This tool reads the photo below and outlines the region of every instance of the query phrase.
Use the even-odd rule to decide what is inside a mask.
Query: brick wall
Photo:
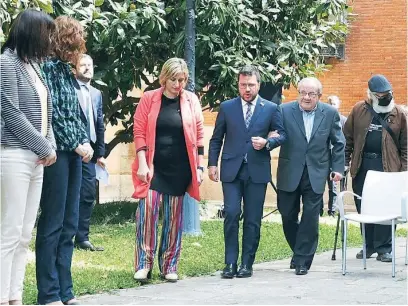
[[[357,15],[351,25],[351,30],[346,40],[345,61],[332,60],[328,63],[334,66],[320,78],[323,85],[323,94],[322,101],[327,101],[327,96],[333,94],[339,96],[343,102],[340,111],[346,116],[356,102],[366,97],[367,81],[374,74],[384,74],[392,84],[397,104],[406,104],[408,99],[407,86],[407,0],[352,0],[353,13]],[[296,99],[297,91],[292,85],[289,91],[285,89],[284,93],[287,102]]]

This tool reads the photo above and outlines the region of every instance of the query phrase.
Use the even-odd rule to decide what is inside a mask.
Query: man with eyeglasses
[[[347,168],[351,161],[350,173],[352,177],[352,185],[354,193],[361,195],[368,170],[391,172],[407,171],[407,121],[406,114],[403,108],[395,103],[391,85],[385,76],[379,74],[371,77],[368,82],[367,99],[356,103],[351,112],[344,126],[344,134],[346,139],[345,160]],[[377,260],[383,262],[392,262],[391,252],[392,232],[390,225],[365,224],[367,259],[377,252]],[[355,198],[355,203],[358,213],[361,209],[361,200]],[[356,254],[356,259],[363,259],[363,254],[362,250]],[[378,187],[381,188],[381,182]]]
[[[295,270],[296,275],[306,275],[311,266],[318,243],[320,209],[323,203],[323,195],[325,188],[326,179],[329,174],[331,165],[331,180],[336,182],[341,180],[344,169],[344,149],[345,141],[341,129],[339,113],[332,107],[319,101],[322,94],[322,86],[319,80],[312,77],[301,79],[298,85],[299,95],[297,101],[287,103],[282,105],[283,120],[288,139],[280,148],[277,176],[278,201],[278,208],[281,215],[285,237],[293,252],[290,268]],[[300,210],[300,199],[303,203],[301,219],[299,223],[298,217]]]
[[[212,137],[209,146],[209,156],[208,171],[210,180],[217,182],[221,180],[223,189],[225,218],[224,222],[225,266],[221,276],[226,279],[235,277],[243,278],[252,276],[252,268],[259,243],[261,222],[267,185],[271,180],[270,151],[279,146],[286,140],[286,134],[282,122],[282,115],[277,105],[258,96],[260,85],[260,75],[258,69],[253,66],[244,66],[240,71],[238,77],[239,97],[221,103]],[[239,250],[238,240],[239,224],[242,199],[243,201],[243,231],[241,265],[237,272],[237,265]],[[221,166],[220,178],[218,174],[218,161],[222,145]],[[277,138],[267,136],[270,131],[275,131],[279,134]]]

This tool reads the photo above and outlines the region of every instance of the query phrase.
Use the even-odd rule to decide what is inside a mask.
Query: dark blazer
[[[105,152],[104,132],[103,111],[102,107],[103,105],[101,92],[97,89],[90,85],[89,88],[90,88],[91,100],[93,105],[93,109],[95,122],[94,121],[96,136],[96,141],[94,144],[91,140],[91,145],[94,150],[93,160],[97,160],[96,159],[104,156]],[[77,93],[81,110],[81,119],[85,122],[87,122],[87,119],[85,115],[85,111],[84,106],[85,106],[83,96],[78,82],[75,82],[75,86]],[[90,135],[88,135],[89,140],[90,139]]]
[[[280,148],[277,177],[277,188],[287,192],[293,192],[299,185],[305,164],[308,168],[309,178],[314,192],[320,194],[324,193],[326,180],[330,170],[330,164],[333,172],[343,173],[345,156],[344,154],[345,140],[341,127],[339,114],[336,109],[329,105],[318,101],[310,141],[307,142],[302,112],[297,101],[288,103],[282,105],[282,110],[284,126],[289,138]],[[333,147],[330,151],[330,141]]]
[[[271,150],[281,145],[286,140],[286,134],[283,124],[281,111],[277,105],[260,97],[257,100],[253,115],[248,129],[246,128],[241,98],[239,97],[221,103],[214,130],[209,146],[209,166],[217,166],[220,152],[223,145],[223,149],[221,159],[221,169],[220,178],[222,182],[231,182],[235,179],[244,159],[244,157],[247,153],[248,168],[251,179],[254,183],[268,183],[271,179],[270,151],[265,148],[261,150],[255,150],[252,145],[251,138],[257,136],[266,138],[270,131],[277,130],[280,136],[279,138],[269,138],[268,140]]]

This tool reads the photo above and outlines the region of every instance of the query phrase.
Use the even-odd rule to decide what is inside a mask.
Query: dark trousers
[[[78,221],[79,200],[82,172],[82,164],[80,156],[74,152],[57,151],[57,159],[56,163],[49,167],[45,167],[42,193],[40,205],[41,213],[38,221],[36,241],[36,271],[38,294],[38,304],[44,304],[54,302],[60,300],[64,302],[74,298],[72,287],[71,266],[73,250],[73,238],[77,231]]]
[[[89,241],[89,233],[90,221],[93,208],[96,196],[96,177],[95,162],[90,162],[88,163],[82,163],[82,181],[80,194],[79,211],[79,215],[78,230],[75,237],[75,242],[80,242]]]
[[[278,208],[282,218],[283,228],[286,239],[293,252],[293,262],[297,265],[303,265],[310,268],[318,245],[319,229],[319,214],[323,199],[323,194],[319,194],[314,192],[311,185],[307,168],[305,166],[298,188],[292,192],[287,192],[282,190],[278,190],[278,195],[277,200],[278,204]],[[298,218],[300,210],[300,200],[302,197],[303,209],[300,224]]]
[[[365,228],[366,242],[366,246],[367,250],[372,250],[380,254],[386,253],[390,253],[392,249],[392,229],[390,225],[365,224]],[[366,176],[368,170],[383,171],[382,157],[379,158],[371,159],[363,158],[360,168],[356,176],[352,182],[353,192],[361,196]],[[358,212],[361,213],[361,200],[355,198],[355,204]],[[381,188],[380,184],[378,188]]]
[[[229,183],[223,182],[222,185],[224,197],[224,209],[225,213],[224,226],[225,260],[225,264],[236,264],[238,259],[239,249],[238,241],[239,225],[239,220],[241,212],[241,203],[243,199],[243,228],[242,249],[241,264],[251,267],[254,262],[257,249],[259,245],[261,222],[266,191],[267,187],[267,183],[253,183],[249,175],[247,166],[244,162],[235,180]]]

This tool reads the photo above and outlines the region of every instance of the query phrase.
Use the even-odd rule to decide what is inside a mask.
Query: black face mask
[[[392,100],[393,98],[393,97],[392,93],[388,93],[388,94],[380,98],[378,98],[378,102],[379,106],[388,106]]]

